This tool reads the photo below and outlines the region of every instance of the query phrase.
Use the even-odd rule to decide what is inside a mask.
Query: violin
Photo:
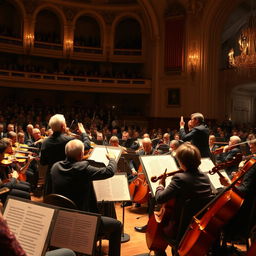
[[[213,167],[212,170],[208,171],[210,172],[208,173],[212,175],[216,173],[222,178],[224,177],[219,171],[228,167],[232,167],[231,166],[239,164],[242,160],[243,156],[241,153],[237,153],[230,161],[225,161],[227,162],[220,163]]]
[[[6,166],[16,162],[23,163],[28,159],[28,156],[26,156],[18,154],[11,154],[5,153],[4,156],[3,161],[2,159],[1,164]]]
[[[232,145],[230,145],[228,146],[228,150],[230,150],[237,146],[239,146],[243,144],[250,143],[255,143],[256,141],[256,139],[251,140],[247,141],[246,141]],[[222,146],[212,151],[212,154],[219,154],[223,153],[223,151],[225,147],[226,146]]]
[[[156,182],[164,177],[164,176],[169,177],[175,175],[175,174],[185,172],[181,169],[178,169],[178,170],[170,172],[165,172],[167,173],[161,174],[161,175],[157,177],[158,176],[152,176],[151,179],[152,182]]]

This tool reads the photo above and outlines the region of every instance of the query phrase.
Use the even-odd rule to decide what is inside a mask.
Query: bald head
[[[68,142],[65,147],[65,153],[68,159],[77,160],[75,161],[80,161],[82,158],[84,154],[84,145],[80,140],[76,139],[75,139]]]

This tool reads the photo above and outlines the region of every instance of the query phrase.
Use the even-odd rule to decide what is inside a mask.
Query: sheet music
[[[6,206],[3,215],[7,222],[10,229],[15,235],[17,239],[28,256],[38,256],[43,255],[43,251],[52,220],[54,213],[54,209],[41,206],[23,201],[18,200],[11,198],[9,198]]]
[[[218,188],[222,188],[224,186],[220,183],[219,179],[219,175],[216,173],[212,175],[208,172],[215,166],[211,159],[209,158],[201,158],[201,163],[199,167],[199,170],[205,173],[209,178],[211,182],[212,188],[214,193],[216,193]],[[225,170],[220,170],[219,172],[224,176],[230,181],[230,180]]]
[[[153,196],[155,196],[155,192],[157,187],[159,184],[158,182],[153,182],[151,181],[151,177],[155,176],[159,176],[164,173],[165,169],[167,169],[167,172],[170,172],[178,170],[178,168],[174,158],[170,155],[152,155],[150,156],[140,156],[140,161],[143,167],[144,172],[145,172],[150,189]],[[166,180],[166,184],[170,183],[172,177],[167,177]]]
[[[102,146],[98,145],[96,146],[95,146],[91,154],[88,159],[91,160],[93,160],[97,162],[102,162],[107,166],[109,162],[109,161],[106,156],[106,155],[108,152],[114,154],[116,158],[115,159],[117,163],[119,159],[122,151],[122,149],[117,147],[107,146]]]
[[[131,200],[126,173],[118,173],[112,177],[104,180],[99,180],[93,181],[93,185],[96,196],[98,202],[107,201],[129,201]]]
[[[54,227],[51,237],[50,245],[55,247],[64,248],[68,248],[81,253],[88,255],[92,255],[93,251],[96,231],[98,218],[97,216],[83,213],[76,212],[72,212],[61,210],[59,210]]]

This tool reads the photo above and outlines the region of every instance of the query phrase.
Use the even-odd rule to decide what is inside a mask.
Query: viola
[[[240,208],[244,200],[244,198],[236,191],[235,186],[240,179],[242,179],[246,172],[256,163],[256,159],[251,159],[243,167],[244,171],[237,179],[233,181],[231,185],[224,189],[222,193],[221,193],[208,204],[198,213],[194,217],[181,241],[179,245],[178,252],[180,256],[204,256],[209,250],[212,244],[217,238],[222,228],[237,212]],[[202,215],[200,219],[197,216]]]
[[[142,165],[140,165],[138,169],[137,175],[135,179],[129,184],[129,189],[131,197],[134,202],[143,204],[144,203],[148,201],[149,189],[144,173],[142,171]]]

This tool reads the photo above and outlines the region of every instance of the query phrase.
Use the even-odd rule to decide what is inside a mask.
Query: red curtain
[[[179,17],[171,17],[166,19],[165,24],[165,70],[168,71],[182,71],[183,62],[184,44],[185,22],[185,18],[186,17],[183,16]]]

